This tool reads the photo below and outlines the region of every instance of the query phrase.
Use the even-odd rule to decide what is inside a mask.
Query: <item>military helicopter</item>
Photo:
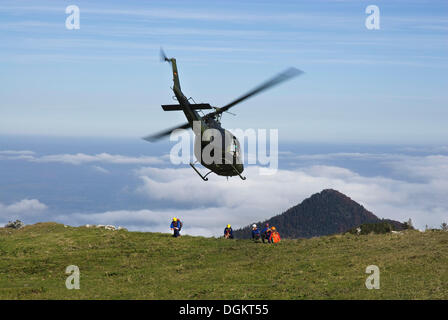
[[[230,132],[221,127],[221,118],[223,113],[239,103],[261,92],[293,77],[303,74],[303,71],[293,68],[288,69],[268,80],[253,89],[235,100],[222,107],[214,107],[207,103],[190,103],[191,98],[188,99],[181,91],[177,66],[175,58],[167,58],[162,48],[160,51],[161,62],[165,61],[171,64],[174,84],[172,88],[175,100],[180,104],[162,105],[163,111],[183,111],[187,119],[186,123],[173,127],[155,134],[144,137],[143,139],[150,142],[156,141],[169,135],[175,130],[192,128],[195,135],[194,152],[197,161],[189,164],[204,181],[208,181],[207,176],[213,172],[218,175],[227,177],[238,176],[243,180],[247,178],[241,175],[244,170],[240,148],[240,144],[237,138]],[[194,165],[199,162],[210,171],[203,176]],[[215,110],[202,116],[196,110],[208,110]]]

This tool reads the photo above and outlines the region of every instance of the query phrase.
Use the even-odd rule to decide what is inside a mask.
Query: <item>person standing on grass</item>
[[[182,227],[182,223],[178,218],[174,217],[172,222],[170,226],[170,227],[173,232],[173,237],[179,237],[180,235],[180,231]]]

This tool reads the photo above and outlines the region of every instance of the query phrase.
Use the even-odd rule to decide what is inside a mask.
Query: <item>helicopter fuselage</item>
[[[222,128],[220,122],[212,118],[203,117],[193,108],[174,80],[175,85],[173,91],[195,135],[194,152],[196,158],[202,165],[218,175],[225,176],[233,176],[240,175],[244,170],[240,148],[240,144],[237,138],[229,131]],[[175,67],[175,60],[173,64]],[[175,74],[177,74],[177,68]]]

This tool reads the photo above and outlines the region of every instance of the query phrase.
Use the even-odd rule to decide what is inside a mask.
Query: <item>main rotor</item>
[[[226,112],[230,113],[228,110],[249,98],[292,78],[303,74],[303,71],[293,67],[291,67],[262,83],[245,94],[225,105],[221,107],[214,107],[207,104],[196,104],[192,105],[194,110],[201,109],[213,109],[215,110],[205,115],[201,118],[206,121],[211,120],[216,121],[219,125],[221,122],[222,113]],[[143,138],[148,141],[155,141],[171,134],[171,132],[177,129],[185,129],[190,127],[190,123],[188,122],[177,126]],[[173,58],[168,58],[161,48],[160,55],[161,62],[167,62],[173,65],[174,75],[175,86],[173,87],[173,91],[178,90],[180,93],[180,85],[177,76],[176,60]],[[172,105],[161,106],[165,109],[163,110],[181,110]]]

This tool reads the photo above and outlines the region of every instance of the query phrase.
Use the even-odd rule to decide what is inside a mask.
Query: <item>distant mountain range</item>
[[[266,223],[277,228],[283,238],[308,238],[345,232],[362,224],[371,223],[387,222],[391,224],[395,230],[399,230],[404,229],[404,224],[397,221],[386,219],[381,219],[347,196],[333,189],[326,189],[318,193],[314,194],[297,205],[292,207],[281,214],[264,221],[256,223],[259,228],[263,228]],[[251,234],[251,225],[235,230],[234,234],[236,238],[249,238]]]

